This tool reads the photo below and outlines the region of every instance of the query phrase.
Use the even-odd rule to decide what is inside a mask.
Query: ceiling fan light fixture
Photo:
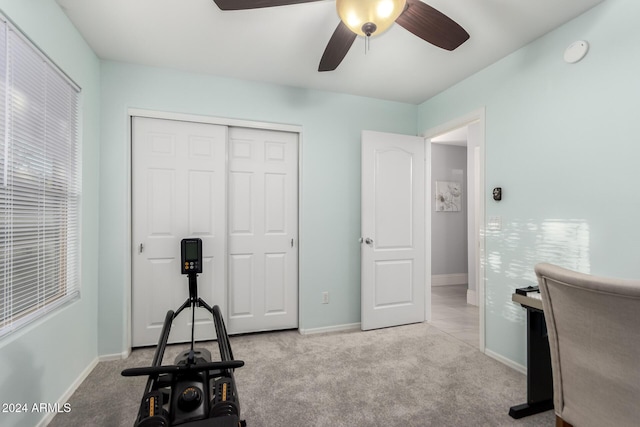
[[[404,10],[406,2],[406,0],[336,0],[336,9],[343,23],[353,32],[361,36],[368,36],[373,34],[366,34],[365,29],[371,29],[373,24],[375,35],[381,34],[391,26]]]

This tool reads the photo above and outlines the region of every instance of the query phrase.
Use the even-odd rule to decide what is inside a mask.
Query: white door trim
[[[199,115],[141,109],[130,108],[128,111],[128,116],[133,116],[162,119],[212,124],[235,127],[255,128],[265,130],[271,130],[298,133],[302,133],[302,126],[287,124],[264,122],[226,118],[222,118]]]
[[[298,125],[214,117],[210,116],[134,108],[128,108],[125,118],[126,122],[127,145],[125,161],[127,165],[126,174],[127,197],[126,202],[126,245],[123,249],[123,262],[125,266],[125,273],[124,282],[125,286],[123,302],[125,307],[122,341],[123,354],[130,354],[132,350],[132,269],[131,257],[133,249],[132,228],[132,152],[133,146],[132,117],[142,117],[221,125],[232,127],[245,127],[298,133],[298,242],[297,247],[299,260],[300,246],[302,238],[301,232],[303,219],[301,208],[302,202],[302,157],[303,147],[302,126]],[[298,313],[298,329],[302,328],[300,320],[301,316],[299,308]],[[301,293],[299,288],[298,295],[298,307],[301,307],[300,297]],[[300,289],[300,268],[298,268],[298,285]],[[168,306],[167,310],[176,308]]]
[[[479,123],[479,136],[478,145],[480,150],[479,161],[479,166],[475,172],[480,192],[477,198],[476,215],[476,236],[480,236],[476,253],[476,272],[477,294],[479,309],[479,348],[481,352],[485,353],[485,273],[484,269],[486,256],[485,249],[485,156],[485,132],[486,126],[485,122],[486,112],[484,106],[463,116],[452,120],[430,129],[421,135],[425,137],[427,162],[426,175],[426,228],[427,232],[426,247],[426,287],[425,292],[427,321],[431,321],[431,233],[432,200],[431,189],[431,139],[439,135],[475,122]]]

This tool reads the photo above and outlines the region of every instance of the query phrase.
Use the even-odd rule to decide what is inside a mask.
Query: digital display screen
[[[193,274],[202,273],[202,240],[199,238],[190,238],[188,239],[182,239],[181,244],[181,274]]]
[[[198,258],[198,242],[196,241],[187,241],[185,245],[185,256],[186,260],[197,260]]]

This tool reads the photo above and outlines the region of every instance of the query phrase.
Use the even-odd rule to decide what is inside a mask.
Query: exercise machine
[[[197,427],[243,427],[247,424],[240,418],[240,406],[234,376],[234,370],[243,366],[243,361],[234,359],[224,322],[219,307],[215,305],[211,307],[197,295],[197,275],[202,272],[202,240],[198,238],[190,238],[181,240],[181,273],[188,276],[189,297],[175,312],[171,310],[167,312],[161,333],[151,366],[126,369],[120,373],[124,376],[149,376],[134,427],[167,427],[174,426]],[[178,355],[173,365],[161,365],[173,320],[187,307],[191,307],[191,340],[190,349]],[[194,332],[195,318],[195,311],[198,306],[204,308],[212,314],[220,355],[220,361],[212,361],[210,352],[203,348],[194,348],[195,340]]]

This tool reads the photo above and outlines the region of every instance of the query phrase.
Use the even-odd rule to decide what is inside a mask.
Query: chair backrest
[[[555,413],[565,421],[576,426],[640,426],[640,281],[606,278],[575,272],[549,264],[537,264],[535,268],[541,292],[550,345],[553,376]]]

